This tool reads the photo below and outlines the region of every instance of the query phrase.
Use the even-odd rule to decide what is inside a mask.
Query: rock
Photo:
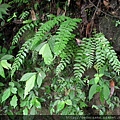
[[[116,26],[118,27],[115,26],[117,19],[112,17],[107,17],[109,16],[105,17],[107,16],[103,17],[102,17],[99,22],[99,31],[103,33],[107,39],[111,42],[113,47],[116,52],[120,52],[120,25]]]

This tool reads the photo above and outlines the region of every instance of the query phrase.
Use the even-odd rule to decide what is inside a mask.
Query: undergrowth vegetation
[[[110,43],[105,37],[103,33],[98,33],[94,31],[91,37],[84,37],[80,40],[80,34],[78,26],[82,24],[82,19],[78,18],[74,18],[67,16],[62,15],[58,16],[52,15],[53,14],[47,16],[47,20],[43,22],[37,15],[37,19],[33,14],[32,19],[28,18],[30,12],[24,11],[19,17],[10,16],[8,20],[9,22],[13,19],[17,17],[21,19],[18,21],[13,21],[20,24],[22,23],[15,35],[14,34],[10,45],[10,49],[7,49],[1,45],[0,50],[0,75],[1,79],[0,86],[0,107],[0,113],[10,115],[29,115],[46,114],[41,112],[47,109],[48,114],[68,115],[83,115],[88,114],[85,109],[89,108],[89,102],[91,101],[96,94],[100,93],[100,99],[101,105],[106,101],[107,108],[104,106],[98,106],[94,104],[90,107],[98,110],[100,115],[106,115],[107,110],[108,109],[113,109],[117,106],[111,101],[111,97],[115,91],[111,91],[109,85],[109,80],[116,79],[119,83],[120,63],[116,54],[116,53]],[[25,1],[21,0],[14,0],[7,4],[1,4],[1,6],[5,6],[5,8],[0,8],[0,18],[3,20],[6,9],[10,7],[9,4],[17,3],[22,4],[28,4],[28,0]],[[92,69],[95,71],[93,76],[91,79],[90,75],[86,75],[85,72]],[[116,96],[113,101],[117,100],[119,105],[120,99]],[[81,42],[78,46],[76,39],[77,39]],[[38,2],[33,6],[37,9]],[[19,48],[19,50],[15,51],[16,48]],[[117,85],[115,89],[119,89]],[[23,38],[25,40],[20,40]]]

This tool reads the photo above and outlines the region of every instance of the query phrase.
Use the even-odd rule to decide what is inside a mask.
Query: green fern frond
[[[13,76],[16,70],[18,70],[18,69],[23,62],[23,61],[27,54],[29,50],[29,48],[31,44],[31,43],[33,40],[34,39],[30,39],[24,43],[18,53],[12,66],[11,77]]]
[[[57,17],[56,17],[52,20],[50,20],[44,24],[39,28],[37,33],[35,35],[33,39],[34,39],[34,43],[33,41],[31,48],[33,49],[42,42],[42,38],[46,35],[44,34],[48,34],[46,33],[48,32],[56,25],[60,23],[58,22],[62,22],[66,20],[68,18],[64,16],[59,16]]]
[[[39,26],[39,22],[38,24],[36,20],[35,22],[28,24],[27,24],[20,28],[16,35],[14,36],[12,41],[12,45],[15,45],[18,41],[20,38],[21,36],[22,38],[22,36],[27,30],[31,30],[38,26]]]
[[[54,46],[55,55],[57,56],[65,49],[66,45],[67,44],[69,40],[73,39],[75,36],[76,35],[72,34],[73,30],[77,27],[77,23],[81,21],[78,19],[70,19],[72,18],[69,19],[66,21],[62,23],[61,24],[59,30],[58,28],[58,32],[55,33],[57,33],[56,37],[55,48]]]
[[[102,50],[101,50],[103,54],[104,55],[97,55],[102,57],[98,59],[100,59],[99,62],[101,59],[101,63],[104,65],[106,61],[104,60],[107,60],[112,68],[113,68],[114,71],[119,74],[120,70],[120,62],[117,57],[115,50],[114,52],[112,45],[111,47],[109,41],[105,38],[103,34],[99,33],[101,34],[96,34],[95,36],[98,40],[99,38],[100,43],[99,41],[99,47],[101,45],[102,46]]]
[[[60,55],[61,60],[59,64],[56,69],[56,75],[59,75],[60,72],[65,69],[66,66],[71,63],[72,59],[74,56],[74,54],[75,46],[72,46],[73,43],[74,42],[70,41],[69,42],[64,50]]]
[[[14,3],[27,3],[31,1],[28,0],[13,0]]]
[[[20,14],[19,18],[23,20],[25,20],[28,16],[30,12],[26,11],[22,12],[22,14]]]
[[[95,44],[92,38],[85,38],[82,40],[82,44],[81,44],[79,49],[78,50],[75,58],[74,71],[74,75],[79,78],[81,78],[86,69],[91,68],[92,67],[94,62],[94,58]]]
[[[63,16],[60,16],[56,17],[52,20],[50,20],[42,25],[38,30],[38,32],[36,32],[35,36],[26,41],[22,46],[22,47],[18,53],[12,66],[11,76],[11,78],[17,69],[18,71],[18,69],[23,62],[23,61],[26,56],[26,55],[30,49],[34,49],[35,47],[41,43],[43,38],[47,33],[48,32],[57,24],[59,24],[59,22],[65,21],[65,20],[69,18],[64,16]],[[14,38],[14,40],[13,44],[15,44],[15,43],[20,37],[26,29],[30,29],[31,28],[30,25],[26,25],[26,27],[23,27],[20,31],[19,33],[18,31],[17,37]],[[35,27],[33,26],[35,25],[31,24],[32,27]]]
[[[90,68],[94,65],[96,70],[99,71],[101,68],[102,67],[107,63],[109,63],[109,64],[115,72],[119,74],[120,70],[120,63],[114,50],[113,51],[113,47],[111,47],[109,42],[104,36],[102,33],[98,33],[100,34],[96,34],[91,38],[83,38],[82,43],[80,47],[77,52],[75,59],[74,70],[74,74],[76,77],[81,78],[86,69]]]
[[[99,35],[95,37],[94,38],[96,42],[96,46],[95,57],[96,61],[95,66],[96,64],[96,69],[98,70],[105,65],[106,59],[105,53],[106,41],[104,39],[106,38],[102,39],[101,38]]]

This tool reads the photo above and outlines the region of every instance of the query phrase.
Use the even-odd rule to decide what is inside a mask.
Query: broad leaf
[[[23,111],[23,115],[28,115],[28,109],[26,107]]]
[[[70,97],[70,99],[74,99],[75,95],[75,92],[72,90],[71,90],[69,95]]]
[[[44,59],[45,64],[50,65],[53,59],[53,56],[48,43],[44,44],[46,45],[42,45],[44,46],[40,49],[39,54],[41,54]]]
[[[24,90],[21,88],[18,89],[18,94],[21,98],[22,100],[23,98]]]
[[[93,95],[97,92],[96,88],[97,90],[97,85],[95,84],[93,85],[92,85],[89,91],[89,99],[90,101],[93,97]]]
[[[35,72],[31,73],[28,73],[24,74],[20,80],[21,81],[26,81],[30,79],[33,75],[37,75],[36,74]]]
[[[72,105],[72,101],[69,99],[64,101],[66,102],[65,103],[68,105]]]
[[[42,83],[42,81],[46,76],[44,72],[42,70],[39,74],[38,72],[37,79],[37,83],[38,87],[40,87]]]
[[[0,65],[0,76],[3,76],[1,77],[5,78],[4,70],[1,64]]]
[[[1,64],[3,68],[10,69],[11,69],[11,64],[8,63],[7,60],[1,60]]]
[[[7,99],[9,98],[11,92],[9,87],[7,90],[6,88],[6,90],[3,94],[2,98],[2,102],[3,102]]]
[[[5,55],[0,59],[3,60],[8,60],[12,58],[14,56],[10,55]]]
[[[14,109],[17,105],[17,102],[18,100],[16,95],[14,95],[11,100],[10,103],[10,105],[14,107]]]
[[[17,88],[16,87],[12,87],[11,90],[12,93],[15,94],[17,93]]]
[[[0,87],[4,86],[4,85],[1,81],[0,83]]]
[[[105,84],[104,83],[103,90],[104,99],[107,100],[110,95],[110,91],[109,87]]]
[[[35,115],[36,113],[36,111],[35,106],[33,106],[30,111],[30,115]]]
[[[65,106],[65,102],[63,101],[59,101],[57,105],[57,112],[56,110],[57,113],[61,111]]]
[[[14,82],[9,82],[9,86],[14,87]]]
[[[34,86],[36,77],[36,74],[34,75],[27,80],[26,82],[24,94],[24,98],[27,96],[25,95],[29,95],[28,94],[30,91],[30,89],[31,91]]]

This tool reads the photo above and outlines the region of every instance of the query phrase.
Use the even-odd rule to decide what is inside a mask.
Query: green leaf
[[[11,5],[5,4],[1,4],[0,7],[0,19],[4,19],[3,18],[2,14],[7,14],[7,11],[10,6]]]
[[[9,87],[7,90],[6,88],[6,90],[3,94],[2,98],[2,102],[3,102],[7,99],[9,98],[11,92]]]
[[[14,56],[10,55],[4,55],[0,60],[8,60],[12,58]]]
[[[33,76],[29,78],[26,82],[24,94],[24,98],[27,96],[25,95],[29,95],[28,94],[33,87],[34,87],[36,76],[36,74],[33,75]]]
[[[75,95],[75,92],[72,90],[71,90],[69,95],[70,97],[70,99],[74,99]]]
[[[26,103],[26,101],[21,101],[20,103],[20,107],[22,107],[26,106],[27,101]]]
[[[110,95],[110,91],[109,87],[105,84],[104,83],[103,90],[103,94],[106,101],[108,99]]]
[[[23,111],[23,115],[28,115],[28,109],[26,107]]]
[[[23,99],[24,90],[21,88],[19,88],[18,91],[18,95]]]
[[[3,68],[10,69],[11,69],[11,64],[8,63],[7,60],[1,60],[1,64]]]
[[[17,93],[17,88],[16,87],[12,87],[11,90],[12,93],[15,94]]]
[[[48,43],[44,44],[46,45],[42,45],[44,46],[40,49],[39,54],[41,54],[44,59],[45,64],[50,65],[53,60],[53,56]]]
[[[0,87],[4,86],[4,85],[1,81],[0,83]]]
[[[17,102],[18,100],[16,95],[14,95],[11,100],[10,103],[10,105],[14,107],[14,109],[17,105]]]
[[[2,2],[2,0],[0,0],[0,5]]]
[[[35,50],[39,52],[42,47],[46,44],[46,41],[38,45],[35,49]]]
[[[30,115],[35,115],[36,113],[36,111],[35,106],[33,106],[30,111]]]
[[[94,80],[96,85],[99,81],[101,79],[99,78],[99,74],[96,74]]]
[[[96,92],[97,86],[95,83],[94,85],[92,85],[89,91],[89,99],[90,101],[93,97],[93,96],[97,91]]]
[[[80,102],[80,108],[88,107],[86,106],[88,105],[84,102]]]
[[[44,78],[47,76],[45,74],[42,70],[39,74],[38,72],[37,79],[37,83],[38,87],[40,87]]]
[[[33,75],[36,75],[36,73],[34,72],[30,73],[28,73],[24,74],[20,80],[21,81],[26,81],[30,79]]]
[[[41,108],[41,103],[36,99],[35,98],[34,105],[36,108]]]
[[[4,79],[5,77],[4,70],[2,66],[1,65],[0,63],[0,74]]]
[[[56,113],[60,112],[65,106],[65,102],[63,101],[59,101],[57,105],[57,109]]]
[[[68,105],[72,105],[72,101],[69,99],[64,101],[66,102],[65,103]]]
[[[13,82],[9,82],[9,86],[14,87],[14,83]]]

